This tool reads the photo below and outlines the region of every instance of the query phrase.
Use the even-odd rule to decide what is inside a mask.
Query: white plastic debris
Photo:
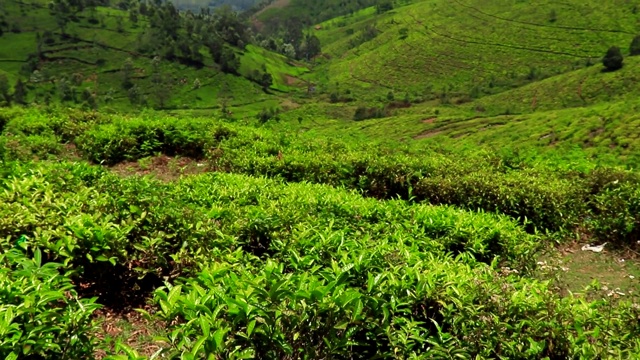
[[[608,243],[604,243],[604,244],[597,246],[585,245],[580,249],[583,251],[591,251],[597,253],[599,253],[603,251],[605,246]]]
[[[635,279],[635,276],[631,275],[629,275],[630,280],[631,279]]]

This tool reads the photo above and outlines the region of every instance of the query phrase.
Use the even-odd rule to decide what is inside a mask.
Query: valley
[[[181,1],[176,3],[120,0],[6,0],[0,6],[0,290],[0,356],[9,359],[629,359],[639,357],[640,233],[640,128],[639,124],[640,4],[634,1],[438,0]]]

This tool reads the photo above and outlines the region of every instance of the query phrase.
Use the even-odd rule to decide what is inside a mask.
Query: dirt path
[[[164,155],[158,156],[140,160],[120,163],[110,167],[111,171],[122,176],[145,175],[151,175],[163,181],[167,182],[177,180],[183,175],[194,175],[212,171],[212,169],[204,162],[200,163],[193,159],[185,157],[172,157]]]

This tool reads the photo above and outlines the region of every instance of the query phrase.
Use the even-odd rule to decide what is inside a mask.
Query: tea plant
[[[26,256],[25,249],[29,249],[28,243],[22,243],[18,247],[0,254],[0,342],[0,356],[7,359],[51,358],[64,359],[75,359],[92,357],[98,342],[94,336],[96,327],[91,316],[93,312],[99,308],[95,298],[80,299],[75,291],[69,275],[65,273],[61,264],[50,262],[44,263],[41,251],[36,247],[33,251],[33,257]]]

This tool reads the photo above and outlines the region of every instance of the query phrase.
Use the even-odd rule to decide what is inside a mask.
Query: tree
[[[389,11],[393,9],[393,2],[390,0],[380,0],[376,6],[376,12],[379,14],[381,14]]]
[[[154,94],[159,108],[164,108],[167,102],[171,97],[171,89],[169,89],[168,84],[166,80],[161,71],[160,64],[160,58],[156,57],[152,60],[153,73],[152,71],[151,81],[154,85]]]
[[[132,78],[134,71],[134,67],[133,62],[131,58],[127,58],[124,63],[121,72],[122,70],[122,87],[125,91],[126,90],[130,89],[133,85]]]
[[[128,97],[131,104],[132,105],[136,105],[140,103],[141,94],[137,86],[132,86],[128,91]]]
[[[225,81],[217,94],[217,97],[219,101],[221,109],[222,117],[226,119],[231,119],[232,114],[229,109],[230,102],[232,98],[231,90],[229,84]]]
[[[630,54],[631,56],[635,56],[640,55],[640,35],[637,35],[632,41],[630,47]]]
[[[11,99],[9,92],[10,89],[8,77],[4,74],[0,74],[0,95],[4,98],[7,103],[7,105],[10,105]]]
[[[82,98],[86,107],[93,110],[97,109],[97,99],[95,94],[89,88],[85,88],[83,92],[82,93]]]
[[[268,89],[273,83],[273,79],[271,75],[269,73],[265,72],[261,77],[260,79],[260,83],[263,87],[264,90]]]
[[[61,101],[67,101],[74,100],[75,98],[75,89],[73,89],[70,82],[66,78],[62,78],[56,82],[56,85],[59,97]]]
[[[224,42],[221,38],[216,35],[211,35],[206,39],[205,44],[209,51],[215,63],[220,63],[224,46]]]
[[[306,39],[305,40],[305,56],[307,60],[309,60],[317,55],[321,54],[321,45],[320,41],[317,36],[313,35],[307,35]]]
[[[14,87],[14,92],[12,97],[13,97],[14,102],[20,105],[24,105],[26,103],[27,89],[24,83],[21,79],[18,79]]]
[[[234,10],[228,5],[224,5],[215,9],[214,15],[215,23],[214,21],[215,32],[221,36],[225,41],[232,45],[237,46],[242,48],[249,40],[248,35],[246,32],[247,25],[242,22],[242,20]]]
[[[240,60],[232,49],[225,47],[222,51],[220,62],[221,70],[226,73],[237,74],[240,66]]]
[[[288,58],[295,59],[296,57],[296,53],[295,48],[292,44],[286,43],[285,43],[282,48],[284,55],[288,57]]]
[[[607,71],[615,71],[623,67],[623,61],[624,59],[622,54],[620,48],[615,46],[611,46],[608,50],[603,60],[603,65]]]
[[[49,4],[49,9],[52,14],[55,17],[56,23],[60,29],[61,33],[66,36],[66,27],[70,19],[71,10],[69,6],[66,1],[62,0],[55,0]]]
[[[122,33],[124,32],[124,27],[122,17],[117,17],[116,23],[117,25],[117,32]]]
[[[131,8],[129,12],[129,19],[131,23],[136,24],[138,23],[138,12],[135,8]]]
[[[78,73],[73,73],[71,77],[72,84],[75,86],[81,86],[84,80],[84,76],[82,74]]]

